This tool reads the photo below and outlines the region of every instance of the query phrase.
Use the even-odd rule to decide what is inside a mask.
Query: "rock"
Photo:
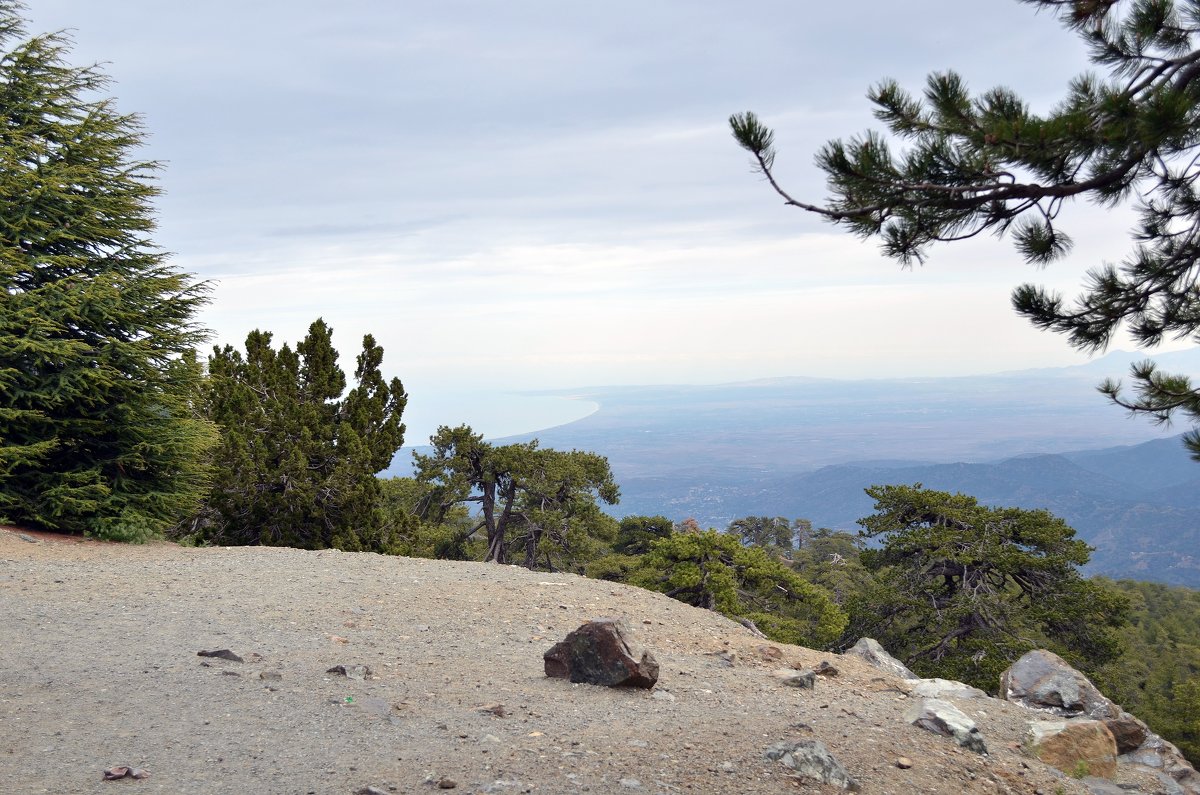
[[[259,673],[259,677],[261,680],[272,681],[278,681],[282,680],[282,673],[277,671],[263,671]]]
[[[239,663],[245,661],[240,656],[228,649],[220,649],[208,651],[203,650],[198,652],[197,656],[223,659]]]
[[[575,683],[652,688],[658,680],[659,665],[647,650],[637,655],[629,643],[630,630],[618,619],[606,618],[587,622],[569,634],[544,654],[545,674],[551,677],[566,678]]]
[[[457,787],[457,783],[454,779],[444,778],[438,781],[437,785],[439,789],[452,789]]]
[[[1068,718],[1083,717],[1102,721],[1113,737],[1120,755],[1118,762],[1122,764],[1134,764],[1162,770],[1188,795],[1200,795],[1200,775],[1187,761],[1175,746],[1149,730],[1144,723],[1104,696],[1087,678],[1056,655],[1046,650],[1028,652],[1001,675],[1001,696],[1010,701]],[[1133,746],[1143,732],[1139,745]]]
[[[805,670],[784,679],[782,684],[792,687],[803,689],[815,689],[816,673],[811,670]]]
[[[776,761],[795,771],[799,776],[846,790],[856,791],[859,786],[819,740],[802,740],[790,742],[781,742],[772,745],[765,750],[766,758]]]
[[[1095,719],[1119,718],[1123,711],[1110,701],[1082,674],[1074,669],[1059,656],[1046,650],[1034,650],[1027,653],[1002,673],[1000,681],[1002,698],[1031,708],[1051,711],[1058,715],[1071,717],[1084,716]]]
[[[354,795],[391,795],[384,789],[373,786],[365,786],[355,791]]]
[[[490,703],[481,705],[474,708],[479,712],[491,714],[497,717],[504,717],[508,714],[505,706],[501,703]]]
[[[641,789],[642,787],[640,780],[633,778],[623,778],[618,781],[620,786],[627,789]]]
[[[837,677],[839,673],[838,669],[827,660],[823,660],[815,669],[815,673],[820,676],[830,678]]]
[[[924,699],[907,710],[903,718],[913,725],[940,734],[953,737],[961,747],[983,754],[987,753],[985,742],[973,720],[948,702],[938,699]]]
[[[651,696],[656,700],[667,702],[672,702],[676,701],[676,697],[670,692],[662,690],[655,690]]]
[[[956,698],[963,699],[982,698],[986,697],[986,693],[979,689],[956,681],[937,678],[920,679],[912,689],[909,695],[922,698]]]
[[[342,675],[350,679],[359,680],[364,680],[372,674],[371,669],[365,665],[353,664],[355,665],[337,665],[327,669],[326,673],[330,673]]]
[[[1129,795],[1129,791],[1122,787],[1108,780],[1091,776],[1081,778],[1081,782],[1088,788],[1090,795]]]
[[[1067,774],[1080,778],[1087,776],[1112,777],[1116,774],[1117,756],[1117,744],[1103,721],[1088,719],[1075,719],[1063,721],[1035,721],[1030,723],[1024,744],[1027,751],[1033,756]]]
[[[885,651],[879,643],[873,639],[863,637],[853,646],[843,654],[858,656],[873,666],[903,679],[919,679],[905,665]]]
[[[913,764],[912,760],[906,757],[901,756],[896,759],[895,764],[897,768],[904,769],[908,769],[912,768]]]
[[[769,645],[758,645],[756,649],[757,654],[764,659],[769,660],[779,660],[783,658],[783,651],[777,647]]]
[[[1141,747],[1148,739],[1149,733],[1147,726],[1139,720],[1129,715],[1124,715],[1123,717],[1105,720],[1104,723],[1112,734],[1116,743],[1118,755],[1129,753]]]
[[[17,533],[17,537],[21,540],[25,542],[32,543],[39,543],[37,539],[24,533]]]
[[[127,766],[118,766],[101,771],[103,780],[114,780],[123,778],[144,779],[150,776],[150,772],[144,769]]]

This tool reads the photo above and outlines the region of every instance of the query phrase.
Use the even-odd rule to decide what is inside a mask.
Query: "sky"
[[[1008,302],[1012,287],[1029,280],[1073,294],[1088,268],[1126,254],[1131,216],[1078,203],[1060,219],[1077,244],[1071,258],[1040,271],[1024,264],[1008,242],[989,238],[937,248],[924,266],[906,271],[865,242],[778,201],[728,134],[729,114],[752,109],[778,132],[777,176],[794,195],[819,202],[827,193],[811,156],[823,142],[877,127],[864,94],[878,80],[890,77],[919,92],[929,71],[955,68],[975,90],[1010,85],[1042,111],[1052,107],[1070,78],[1088,67],[1082,45],[1054,19],[1014,0],[864,0],[851,4],[762,0],[748,7],[722,0],[636,2],[291,0],[282,14],[274,4],[224,0],[174,4],[157,0],[29,0],[30,32],[71,29],[76,63],[104,62],[120,110],[141,114],[149,138],[142,156],[163,162],[157,241],[181,268],[213,284],[213,302],[201,318],[221,344],[239,344],[256,327],[293,343],[319,315],[330,324],[348,370],[366,332],[385,348],[384,370],[403,379],[414,410],[429,413],[472,394],[616,384],[707,383],[796,375],[845,378],[966,374],[1081,363],[1088,358],[1015,316]]]

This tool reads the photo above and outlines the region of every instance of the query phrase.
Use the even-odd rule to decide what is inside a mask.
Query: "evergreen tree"
[[[1077,570],[1089,560],[1090,548],[1060,519],[1043,510],[983,507],[969,496],[922,489],[918,486],[875,486],[866,491],[876,502],[876,513],[861,520],[863,537],[879,539],[883,546],[864,550],[859,559],[876,578],[851,601],[851,635],[874,637],[917,672],[968,682],[993,691],[1002,669],[1033,648],[1050,648],[1088,672],[1116,657],[1121,645],[1113,630],[1125,622],[1129,602],[1116,592],[1081,577]]]
[[[493,446],[465,425],[453,428],[442,426],[430,439],[432,450],[429,454],[414,454],[417,481],[429,488],[418,518],[440,525],[450,512],[463,505],[477,503],[479,507],[477,522],[464,530],[460,544],[484,529],[488,547],[483,560],[504,563],[521,554],[528,569],[538,565],[580,571],[588,561],[606,551],[598,542],[610,542],[616,537],[616,523],[599,510],[596,500],[615,505],[620,495],[606,459],[593,453],[539,448],[537,442]]]
[[[820,214],[863,238],[880,237],[884,253],[906,264],[922,261],[932,243],[970,238],[984,232],[1011,233],[1019,253],[1030,263],[1044,264],[1064,255],[1072,244],[1057,219],[1072,198],[1089,199],[1103,207],[1132,203],[1140,215],[1131,251],[1120,265],[1096,266],[1084,291],[1073,302],[1031,284],[1018,287],[1013,295],[1014,308],[1038,327],[1065,334],[1072,345],[1087,351],[1103,350],[1124,325],[1141,345],[1154,346],[1169,338],[1200,340],[1200,167],[1200,5],[1194,0],[1021,0],[1055,14],[1089,46],[1091,60],[1108,75],[1086,74],[1073,79],[1063,100],[1047,115],[1034,114],[1015,92],[999,87],[973,97],[961,77],[952,72],[931,74],[922,100],[913,97],[893,81],[883,81],[869,93],[877,117],[906,148],[894,154],[886,137],[874,131],[848,141],[832,140],[816,155],[832,196],[825,206],[795,200],[775,179],[773,132],[752,113],[736,114],[730,120],[735,137],[786,204]],[[1164,423],[1177,411],[1200,423],[1200,389],[1186,377],[1162,374],[1148,361],[1132,367],[1133,396],[1123,395],[1119,381],[1107,380],[1100,388],[1120,405]],[[1200,460],[1200,431],[1190,432],[1185,442]]]
[[[294,353],[286,343],[276,352],[270,332],[254,331],[247,336],[245,356],[231,346],[215,349],[210,359],[206,410],[222,431],[212,492],[190,529],[199,540],[229,544],[256,544],[396,552],[399,529],[389,523],[383,508],[382,486],[375,475],[386,467],[403,443],[402,412],[408,399],[398,378],[387,383],[380,372],[383,352],[371,335],[365,335],[355,374],[356,386],[343,398],[346,380],[332,342],[332,329],[317,319]]]
[[[769,638],[787,643],[824,647],[839,637],[846,626],[847,616],[833,601],[824,589],[808,582],[760,547],[744,547],[734,536],[713,530],[694,532],[677,532],[654,543],[628,578],[632,584],[658,591],[690,605],[717,611],[736,620],[750,622]]]
[[[138,118],[118,113],[111,99],[99,98],[109,81],[96,67],[75,67],[65,61],[69,43],[62,33],[25,38],[20,2],[0,0],[0,409],[0,513],[10,522],[133,541],[161,533],[192,511],[207,485],[206,453],[216,435],[192,405],[202,376],[193,352],[204,336],[194,317],[205,300],[205,288],[173,268],[151,241],[156,164],[135,159],[144,136]]]

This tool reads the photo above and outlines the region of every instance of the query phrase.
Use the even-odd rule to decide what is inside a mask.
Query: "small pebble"
[[[910,769],[913,765],[912,760],[906,757],[898,757],[895,763],[898,768],[903,769]]]
[[[457,782],[452,779],[444,778],[438,781],[438,789],[453,789],[457,787]]]

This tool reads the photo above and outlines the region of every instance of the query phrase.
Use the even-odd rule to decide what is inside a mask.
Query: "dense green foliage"
[[[541,566],[582,572],[587,562],[604,553],[616,534],[616,521],[601,512],[596,501],[615,504],[620,494],[605,458],[594,453],[540,448],[536,442],[494,446],[466,426],[441,427],[431,439],[432,453],[414,455],[417,481],[430,487],[418,516],[439,525],[452,510],[465,504],[479,503],[479,521],[464,530],[463,541],[485,529],[488,547],[483,560],[505,563],[519,556],[527,568]]]
[[[226,544],[258,544],[393,552],[398,539],[382,511],[382,487],[375,473],[385,469],[403,442],[402,414],[407,397],[398,378],[386,383],[380,372],[383,352],[367,334],[355,370],[355,387],[343,397],[347,382],[332,344],[332,329],[318,319],[293,352],[287,344],[275,351],[268,332],[252,331],[247,338],[245,355],[230,346],[213,350],[204,402],[209,416],[222,430],[212,491],[190,531],[197,540]]]
[[[782,642],[822,647],[839,637],[846,626],[846,616],[823,589],[810,583],[761,548],[743,546],[734,536],[713,530],[696,532],[677,532],[654,543],[630,578],[633,584],[659,591],[688,604],[720,612],[727,616],[752,622],[767,637]]]
[[[867,491],[876,501],[876,513],[861,520],[864,537],[881,540],[883,546],[862,551],[861,560],[876,582],[852,612],[854,633],[872,636],[919,673],[961,680],[994,692],[1000,672],[1029,649],[1050,648],[1086,671],[1117,656],[1120,646],[1112,630],[1123,622],[1127,607],[1124,598],[1080,576],[1076,568],[1086,564],[1090,550],[1063,521],[1045,511],[981,507],[973,497],[904,486],[876,486]]]
[[[884,253],[906,264],[923,260],[931,244],[973,237],[984,232],[1011,233],[1022,258],[1043,265],[1069,252],[1071,240],[1058,224],[1059,214],[1073,198],[1088,199],[1104,207],[1132,203],[1141,218],[1132,233],[1133,247],[1120,266],[1105,263],[1092,270],[1087,288],[1072,302],[1032,284],[1019,287],[1012,296],[1015,309],[1039,327],[1065,334],[1072,345],[1091,352],[1105,348],[1123,325],[1143,345],[1154,346],[1169,338],[1200,338],[1200,194],[1198,190],[1200,142],[1200,5],[1193,0],[1104,0],[1093,2],[1022,0],[1054,14],[1087,43],[1091,61],[1108,74],[1087,73],[1072,80],[1062,101],[1047,114],[1037,114],[1012,90],[998,87],[973,97],[962,78],[953,72],[931,74],[921,100],[886,79],[870,92],[876,116],[906,148],[894,154],[886,136],[875,132],[826,145],[816,157],[832,195],[823,207],[793,199],[774,178],[774,134],[751,112],[730,117],[735,137],[786,204],[817,213],[863,237],[880,237]],[[1176,411],[1200,422],[1200,390],[1185,376],[1167,376],[1147,363],[1132,368],[1133,398],[1122,396],[1119,382],[1108,381],[1101,387],[1115,402],[1164,422]],[[1186,438],[1195,457],[1200,458],[1200,429]]]
[[[1200,765],[1200,592],[1157,584],[1124,580],[1104,583],[1126,596],[1131,604],[1129,624],[1120,630],[1126,649],[1122,655],[1093,672],[1093,679],[1105,694],[1148,723],[1153,730],[1173,741],[1194,764]]]
[[[201,374],[192,352],[205,335],[193,322],[206,291],[168,264],[166,255],[151,243],[155,164],[134,158],[143,138],[138,118],[117,113],[111,100],[98,98],[109,82],[97,68],[68,65],[66,38],[56,34],[25,39],[19,3],[0,1],[0,377],[0,515],[13,522],[116,539],[139,540],[160,534],[192,510],[206,487],[206,451],[216,436],[192,406]]]

